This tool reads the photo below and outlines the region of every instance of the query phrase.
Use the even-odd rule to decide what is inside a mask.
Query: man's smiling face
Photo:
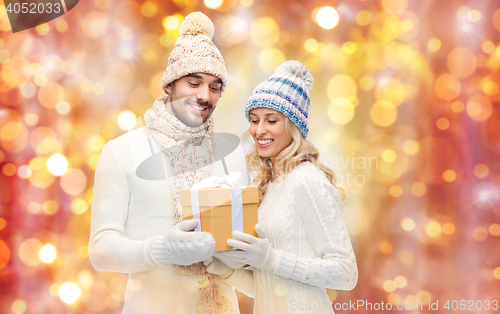
[[[199,126],[205,122],[214,110],[221,94],[222,82],[219,78],[213,75],[202,73],[193,73],[180,78],[166,86],[166,90],[169,94],[169,98],[166,106],[168,112],[172,114],[183,123],[191,127],[195,127]]]

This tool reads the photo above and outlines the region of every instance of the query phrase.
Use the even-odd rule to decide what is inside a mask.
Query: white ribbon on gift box
[[[205,188],[231,188],[231,199],[232,221],[232,231],[236,230],[244,233],[243,226],[243,212],[242,189],[238,186],[242,178],[243,174],[239,172],[232,172],[222,177],[211,176],[193,185],[191,189],[191,203],[193,215],[193,219],[197,219],[198,224],[194,231],[201,231],[201,224],[199,202],[199,190]]]

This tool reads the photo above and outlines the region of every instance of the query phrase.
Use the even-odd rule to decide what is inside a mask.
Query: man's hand
[[[263,228],[258,224],[254,227],[259,237],[257,238],[248,234],[236,231],[233,232],[233,239],[229,239],[227,242],[228,245],[243,251],[234,251],[224,252],[225,256],[237,262],[254,266],[255,267],[272,272],[276,267],[280,252],[272,247]]]
[[[175,224],[170,230],[166,236],[159,237],[155,238],[152,247],[152,253],[155,259],[164,264],[168,264],[189,265],[209,259],[213,254],[215,250],[215,241],[211,234],[206,232],[192,232],[198,224],[198,220],[187,220]]]
[[[208,258],[210,259],[204,261],[204,264],[206,267],[207,272],[218,275],[223,279],[226,279],[231,276],[234,270],[222,262],[222,261],[215,257]]]

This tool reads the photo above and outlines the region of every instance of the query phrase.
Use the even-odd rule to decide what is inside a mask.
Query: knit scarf
[[[150,134],[169,158],[174,168],[173,181],[174,203],[174,225],[182,220],[182,208],[180,204],[180,189],[189,189],[196,183],[201,181],[209,176],[209,166],[213,161],[213,132],[214,124],[212,114],[200,127],[189,127],[168,112],[166,108],[167,96],[157,98],[152,108],[147,110],[144,117]],[[197,281],[200,297],[197,307],[197,313],[203,314],[216,313],[226,314],[233,313],[232,303],[225,296],[220,296],[216,276],[207,272],[204,263],[200,262],[189,266],[173,265],[176,272],[188,275],[197,274]]]

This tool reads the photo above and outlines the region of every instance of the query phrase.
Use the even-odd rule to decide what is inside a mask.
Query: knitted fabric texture
[[[173,186],[175,209],[175,223],[182,221],[182,208],[180,204],[180,189],[187,189],[209,176],[209,166],[213,161],[213,119],[211,115],[200,127],[190,127],[185,125],[167,111],[166,107],[167,95],[157,98],[153,107],[147,110],[145,117],[146,124],[150,133],[161,148],[169,157],[174,167]],[[204,264],[200,262],[189,266],[173,265],[176,272],[183,274],[197,274],[200,297],[197,313],[232,313],[232,303],[226,298],[219,295],[217,279],[213,274],[207,273]]]
[[[180,27],[180,36],[177,40],[168,60],[168,65],[162,80],[162,88],[167,94],[166,86],[172,82],[182,77],[192,73],[204,73],[213,75],[221,79],[222,83],[222,91],[224,91],[227,84],[227,72],[224,60],[219,51],[212,41],[214,30],[214,26],[211,20],[207,16],[200,12],[193,12],[186,17]]]
[[[279,259],[275,270],[271,272],[254,267],[253,272],[242,269],[236,269],[231,276],[223,281],[250,296],[254,297],[254,314],[280,313],[293,313],[292,304],[331,304],[325,289],[350,290],[356,285],[358,274],[356,261],[345,222],[341,211],[342,201],[335,187],[331,184],[322,170],[310,162],[304,162],[294,168],[291,174],[284,180],[276,183],[268,182],[265,187],[266,191],[258,211],[259,224],[264,229],[273,248],[280,251]],[[322,307],[309,313],[325,313],[334,314],[332,307]]]
[[[310,109],[310,99],[309,92],[312,88],[313,82],[313,77],[305,66],[300,61],[291,60],[283,63],[275,70],[274,74],[259,84],[254,90],[247,102],[245,110],[245,114],[248,121],[250,121],[249,113],[252,109],[261,107],[273,109],[281,112],[293,122],[300,130],[304,138],[307,137],[309,129],[308,120]]]

